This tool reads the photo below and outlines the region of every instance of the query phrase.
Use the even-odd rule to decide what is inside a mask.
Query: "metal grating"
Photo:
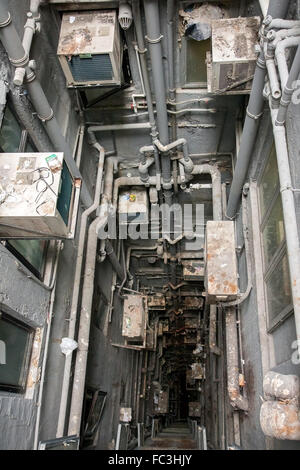
[[[68,62],[73,78],[75,82],[86,82],[95,81],[99,82],[113,79],[113,73],[112,66],[109,54],[98,54],[100,55],[95,55],[88,58],[82,58],[79,56],[72,56],[71,60]]]

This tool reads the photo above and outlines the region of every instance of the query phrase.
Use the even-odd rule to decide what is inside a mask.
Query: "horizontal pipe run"
[[[144,123],[125,124],[127,123],[120,124],[102,125],[97,125],[91,126],[89,127],[89,131],[95,132],[106,131],[118,131],[122,130],[126,131],[130,130],[149,129],[151,128],[150,124],[151,123],[148,122]]]

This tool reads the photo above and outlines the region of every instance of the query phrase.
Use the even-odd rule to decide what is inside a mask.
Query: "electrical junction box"
[[[79,203],[81,180],[73,180],[64,161],[63,153],[1,153],[0,158],[0,238],[33,239],[72,238],[74,234]]]
[[[127,339],[126,344],[131,344],[140,342],[144,343],[146,336],[147,315],[146,304],[146,297],[141,295],[134,294],[126,295],[124,300],[123,313],[123,322],[122,335]]]
[[[126,423],[127,423],[131,422],[132,418],[132,410],[131,408],[121,407],[120,410],[120,421]]]
[[[57,54],[66,78],[68,87],[105,86],[121,85],[121,50],[119,28],[116,10],[96,10],[94,11],[70,12],[63,14]]]
[[[148,201],[148,197],[146,189],[135,189],[133,186],[130,191],[121,191],[119,194],[118,208],[119,220],[119,224],[122,225],[134,224],[139,225],[148,225],[149,216]]]
[[[183,277],[185,281],[203,281],[204,277],[204,263],[203,261],[195,260],[189,260],[191,261],[185,260],[187,261],[182,261],[183,269]]]
[[[189,417],[196,417],[200,418],[201,416],[201,406],[200,402],[189,402]]]
[[[160,390],[155,396],[155,409],[154,407],[155,414],[167,414],[169,411],[169,391],[167,390]]]
[[[206,227],[205,266],[205,286],[208,303],[214,303],[218,301],[236,300],[239,291],[238,286],[238,276],[235,242],[234,221],[208,221]]]
[[[207,58],[208,78],[208,91],[214,93],[222,92],[241,93],[250,93],[252,84],[253,77],[256,65],[257,55],[255,51],[255,47],[259,42],[260,17],[240,17],[236,18],[215,20],[212,21],[212,52],[208,54]]]

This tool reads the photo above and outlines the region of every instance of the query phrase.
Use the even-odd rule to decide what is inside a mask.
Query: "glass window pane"
[[[201,83],[205,85],[207,81],[206,52],[211,50],[211,40],[209,39],[202,41],[198,41],[191,39],[187,39],[186,42],[186,84],[195,83]]]
[[[11,153],[18,152],[21,138],[22,130],[18,122],[13,114],[9,108],[10,107],[6,107],[1,128],[0,135],[0,146],[4,152]]]
[[[265,169],[263,175],[260,185],[260,198],[262,217],[264,216],[267,210],[277,188],[279,180],[277,162],[275,146],[273,145],[269,159]]]
[[[290,286],[290,280],[288,266],[288,260],[286,254],[280,261],[274,270],[270,277],[266,283],[267,289],[268,306],[269,316],[270,320],[273,320],[281,312],[292,303],[291,291]]]
[[[24,381],[26,374],[25,368],[27,361],[28,349],[30,342],[31,334],[29,331],[14,323],[9,321],[1,316],[0,321],[1,360],[0,363],[0,385],[21,387],[24,385]]]
[[[41,274],[43,269],[44,260],[44,256],[46,241],[42,240],[9,240],[9,245],[16,249],[19,254],[32,266]]]
[[[282,243],[285,238],[285,234],[283,217],[283,213],[281,197],[279,192],[275,203],[266,223],[266,225],[263,231],[263,244],[265,257],[266,269],[280,244]]]

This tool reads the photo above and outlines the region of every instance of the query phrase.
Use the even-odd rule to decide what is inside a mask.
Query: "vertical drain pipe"
[[[94,288],[94,282],[96,262],[97,245],[99,230],[106,225],[107,221],[108,205],[111,201],[112,197],[113,183],[113,171],[114,167],[112,159],[108,159],[106,163],[103,194],[101,198],[100,214],[92,223],[89,228],[86,255],[86,260],[83,285],[79,329],[77,342],[78,346],[75,368],[69,422],[68,435],[79,435],[80,431],[83,401],[84,397],[85,381],[88,353],[91,316]]]
[[[227,369],[228,391],[229,396],[232,406],[241,410],[246,411],[248,410],[249,406],[248,400],[240,394],[239,383],[239,369],[238,340],[237,335],[236,314],[235,307],[231,307],[226,309],[226,315],[225,319],[226,323],[226,347]]]
[[[264,55],[262,50],[258,58],[256,68],[245,121],[243,131],[240,148],[230,191],[227,210],[227,218],[234,219],[240,200],[244,183],[248,170],[254,144],[263,110],[263,92],[265,83],[266,67]],[[280,18],[285,17],[289,6],[289,1],[283,2],[279,0],[271,0],[268,10],[268,15],[274,18]]]
[[[164,69],[162,57],[162,48],[161,44],[162,36],[160,32],[160,21],[159,4],[158,0],[144,0],[144,6],[147,34],[146,38],[148,43],[152,66],[152,72],[156,105],[158,130],[159,134],[159,138],[163,145],[167,145],[169,142],[168,119],[166,100],[166,93],[164,77]],[[171,167],[169,155],[168,153],[162,156],[162,171],[164,194],[166,203],[170,205],[172,200],[171,181]]]
[[[104,149],[96,140],[94,135],[90,134],[91,138],[93,138],[92,145],[98,150],[99,154],[98,168],[95,189],[94,201],[92,205],[82,213],[80,231],[78,245],[76,262],[71,305],[71,311],[69,321],[68,334],[68,338],[75,339],[75,332],[81,280],[84,251],[87,225],[89,216],[98,208],[101,191],[101,187],[103,175],[103,170],[105,158],[105,153]],[[64,373],[63,378],[59,413],[56,437],[63,437],[64,433],[67,404],[69,393],[70,380],[72,360],[72,352],[65,357]]]

